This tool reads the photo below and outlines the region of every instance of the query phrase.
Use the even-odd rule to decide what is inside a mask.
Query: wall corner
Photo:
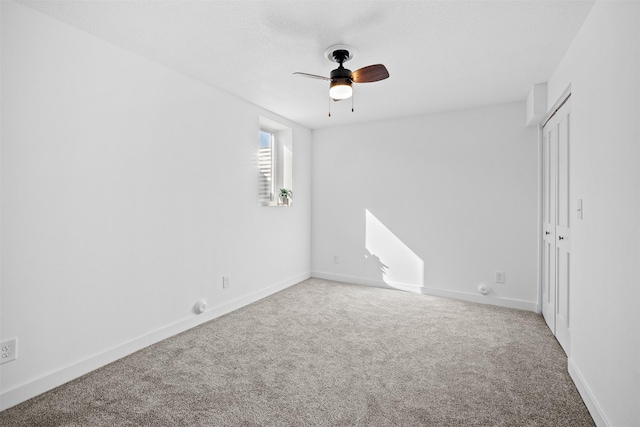
[[[526,126],[530,127],[540,125],[547,112],[546,106],[547,106],[547,82],[532,85],[527,98],[526,105]]]

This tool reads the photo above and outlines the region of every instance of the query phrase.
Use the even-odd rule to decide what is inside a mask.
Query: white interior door
[[[568,355],[569,354],[570,308],[569,304],[570,296],[570,269],[571,239],[570,216],[570,182],[569,165],[570,143],[570,98],[556,113],[556,124],[558,156],[557,183],[556,247],[556,278],[557,282],[556,289],[557,293],[556,302],[556,337]]]
[[[542,293],[542,313],[547,324],[554,334],[556,330],[555,306],[556,300],[556,282],[555,278],[556,264],[556,255],[555,251],[556,241],[555,233],[556,213],[556,171],[557,139],[554,125],[549,121],[543,129],[543,228]]]
[[[567,354],[569,354],[570,332],[570,268],[571,256],[570,199],[570,179],[569,162],[571,133],[570,132],[570,119],[571,103],[569,98],[558,110],[543,128],[543,263],[542,310],[545,320]]]

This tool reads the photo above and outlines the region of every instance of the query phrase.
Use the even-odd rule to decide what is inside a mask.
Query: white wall
[[[525,102],[478,109],[313,131],[312,158],[312,276],[380,286],[385,286],[533,310],[537,309],[537,270],[538,150],[536,128],[525,128]],[[505,271],[506,284],[495,284],[494,271]],[[485,282],[491,290],[488,296],[480,296],[477,286]],[[337,264],[332,261],[335,254],[339,257]]]
[[[640,101],[640,2],[597,2],[548,84],[548,100],[551,105],[571,83],[572,96],[571,199],[573,216],[572,243],[572,282],[570,314],[570,371],[598,424],[614,426],[640,426]],[[583,198],[584,220],[575,219],[576,200]]]
[[[310,130],[283,120],[294,131],[294,203],[292,208],[261,208],[257,206],[257,140],[259,115],[280,119],[248,103],[88,35],[13,2],[2,2],[2,40],[1,301],[1,338],[18,337],[19,359],[0,366],[2,409],[142,347],[304,279],[310,276]],[[196,317],[191,308],[200,297],[209,301],[209,312]],[[231,276],[231,288],[222,291],[222,274]]]

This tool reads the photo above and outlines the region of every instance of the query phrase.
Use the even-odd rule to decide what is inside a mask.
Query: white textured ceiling
[[[593,5],[593,0],[583,1],[260,1],[121,1],[67,0],[44,1],[22,0],[23,4],[131,51],[231,93],[310,128],[318,128],[525,100],[532,84],[547,81]],[[389,70],[390,78],[376,83],[354,84],[355,112],[351,112],[351,101],[331,102],[332,117],[328,117],[328,82],[291,75],[295,71],[327,75],[336,66],[324,57],[324,49],[338,43],[355,46],[355,57],[345,65],[352,70],[382,62]]]

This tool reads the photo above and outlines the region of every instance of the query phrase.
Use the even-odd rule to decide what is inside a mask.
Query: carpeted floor
[[[1,413],[0,426],[337,426],[594,426],[593,422],[567,372],[567,358],[539,315],[535,313],[381,289],[310,279],[284,291],[147,348]]]

